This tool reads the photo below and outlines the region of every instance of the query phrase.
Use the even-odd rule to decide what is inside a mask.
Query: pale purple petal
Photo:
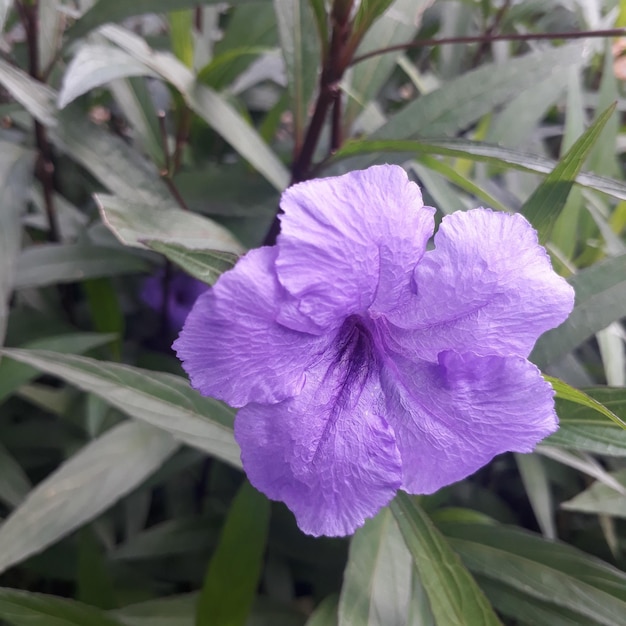
[[[411,493],[427,494],[466,477],[490,461],[495,456],[506,451],[531,452],[538,442],[556,430],[558,423],[554,408],[552,387],[544,381],[537,367],[520,357],[480,356],[469,353],[461,354],[451,351],[440,353],[438,363],[412,363],[401,357],[387,363],[382,375],[382,386],[387,399],[388,419],[394,429],[403,464],[403,489]]]
[[[272,406],[252,404],[239,411],[235,423],[235,437],[241,448],[243,466],[252,484],[272,499],[283,501],[295,515],[299,526],[304,532],[314,535],[342,536],[351,533],[392,499],[401,482],[401,465],[394,435],[385,418],[377,368],[370,362],[370,368],[357,373],[356,380],[346,380],[346,371],[342,364],[333,367],[332,355],[327,355],[323,362],[307,373],[307,381],[300,395]]]
[[[390,315],[389,340],[391,348],[410,358],[416,357],[434,361],[441,350],[471,351],[481,355],[494,354],[527,356],[542,333],[557,326],[567,318],[573,306],[574,292],[567,282],[554,272],[545,249],[538,244],[536,232],[524,217],[479,209],[460,212],[445,217],[435,237],[435,249],[427,252],[415,270],[417,297],[412,305]]]
[[[404,292],[409,289],[413,269],[422,256],[433,229],[433,209],[424,206],[419,188],[408,180],[406,173],[398,166],[378,166],[362,171],[357,171],[338,177],[308,181],[289,188],[282,196],[281,234],[278,239],[277,271],[281,284],[298,300],[298,310],[322,328],[333,327],[340,320],[352,314],[362,314],[369,309],[373,313],[386,311],[395,307]],[[279,319],[289,325],[291,312],[285,307]],[[292,326],[299,328],[297,319]]]
[[[251,251],[239,260],[235,268],[223,274],[214,286],[197,300],[174,347],[191,379],[192,386],[205,395],[221,399],[236,407],[252,402],[274,403],[299,393],[305,381],[305,369],[319,358],[330,339],[288,329],[275,322],[277,308],[288,296],[277,282],[274,269],[276,250],[272,248],[261,248]]]

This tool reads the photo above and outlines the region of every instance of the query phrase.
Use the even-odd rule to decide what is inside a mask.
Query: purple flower
[[[172,330],[178,332],[182,327],[193,305],[198,297],[209,288],[206,284],[181,271],[177,271],[172,274],[167,290],[167,305],[168,321]],[[143,281],[140,297],[149,307],[158,312],[162,310],[164,300],[166,296],[164,272],[161,271]]]
[[[398,489],[425,495],[471,474],[502,451],[527,452],[558,427],[551,387],[527,357],[539,335],[563,322],[573,307],[572,287],[553,272],[549,259],[525,217],[480,209],[445,216],[430,251],[425,250],[434,228],[434,209],[424,206],[419,189],[398,166],[379,166],[338,177],[305,182],[289,188],[282,197],[282,231],[275,246],[251,250],[196,303],[175,346],[195,389],[241,408],[235,421],[235,436],[241,448],[243,465],[253,485],[272,499],[285,501],[306,534],[336,536],[349,534],[391,500]]]

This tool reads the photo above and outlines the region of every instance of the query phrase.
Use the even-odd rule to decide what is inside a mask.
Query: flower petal
[[[348,389],[342,388],[345,372],[342,367],[333,368],[327,360],[307,374],[307,381],[300,395],[273,406],[250,404],[238,413],[235,423],[235,437],[241,448],[243,466],[252,484],[271,499],[283,501],[295,515],[299,526],[304,532],[314,535],[342,536],[351,533],[391,500],[401,483],[401,465],[393,431],[382,416],[384,412],[377,372],[369,372],[366,379]]]
[[[572,310],[574,299],[573,288],[553,271],[546,250],[538,244],[536,232],[522,215],[498,213],[483,208],[445,216],[435,238],[435,249],[426,253],[415,270],[417,297],[409,307],[389,316],[390,347],[407,357],[411,355],[434,361],[441,350],[471,351],[481,355],[494,354],[528,356],[539,335],[563,322]]]
[[[433,229],[433,209],[423,206],[420,190],[399,166],[376,166],[337,177],[304,182],[289,188],[282,196],[281,234],[278,239],[279,254],[276,266],[280,282],[297,300],[299,310],[322,328],[327,328],[351,314],[361,314],[370,309],[381,312],[393,308],[402,291],[409,288],[413,268],[422,256]],[[289,311],[285,310],[281,322],[288,323]]]
[[[556,430],[558,424],[553,401],[554,392],[535,366],[521,357],[479,356],[469,353],[461,354],[451,351],[440,353],[438,364],[424,362],[415,364],[399,357],[382,370],[382,385],[387,399],[388,419],[394,429],[403,464],[403,489],[411,493],[430,493],[468,476],[490,461],[495,456],[506,451],[530,452],[539,441]]]
[[[191,379],[192,386],[205,395],[221,399],[236,407],[255,402],[275,403],[299,393],[305,378],[305,370],[324,350],[330,339],[288,329],[275,322],[276,312],[282,300],[289,297],[277,282],[274,267],[276,252],[275,248],[262,248],[251,251],[238,261],[235,267],[221,276],[215,285],[197,300],[174,347]]]

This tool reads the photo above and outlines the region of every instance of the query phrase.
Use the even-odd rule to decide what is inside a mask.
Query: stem
[[[483,35],[485,37],[489,37],[493,35],[499,27],[507,12],[510,7],[512,0],[505,0],[503,4],[497,12],[492,23],[485,31]],[[474,56],[472,65],[474,66],[478,65],[482,57],[489,47],[489,41],[485,40],[479,46]]]
[[[162,110],[157,113],[164,157],[164,166],[160,171],[160,175],[177,204],[185,211],[190,211],[186,203],[175,183],[173,177],[180,164],[180,159],[178,146],[179,139],[177,136],[177,149],[173,163],[169,151],[166,124],[165,126],[166,113]]]
[[[435,39],[425,39],[377,49],[353,58],[349,65],[353,66],[372,57],[392,52],[418,48],[449,44],[489,43],[499,41],[525,41],[592,38],[613,37],[620,37],[626,35],[626,29],[616,29],[570,32],[540,33],[488,35],[455,37]]]
[[[332,31],[329,52],[323,65],[320,80],[319,92],[313,114],[301,150],[294,160],[291,184],[305,180],[309,177],[309,173],[315,150],[319,141],[330,107],[342,97],[339,84],[348,65],[348,61],[346,57],[346,48],[350,38],[352,25],[349,21],[349,9],[352,3],[334,3],[335,11],[332,16]],[[335,138],[341,137],[339,132]],[[341,109],[339,104],[339,114]]]
[[[38,155],[35,172],[42,185],[44,204],[49,226],[48,237],[51,242],[59,242],[61,238],[53,195],[54,191],[54,165],[51,146],[48,140],[45,127],[38,121],[34,119],[34,132]],[[38,27],[37,5],[25,4],[18,0],[15,5],[25,30],[28,53],[28,63],[30,76],[37,80],[41,80],[39,64]]]

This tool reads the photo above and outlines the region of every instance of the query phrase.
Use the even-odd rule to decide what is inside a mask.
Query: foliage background
[[[626,25],[626,3],[608,0],[365,0],[351,9],[351,2],[322,0],[284,0],[217,3],[180,0],[0,0],[0,346],[0,586],[0,622],[18,626],[409,625],[620,626],[626,620],[626,430],[626,361],[622,320],[626,309],[626,184],[624,180],[624,40],[604,37],[573,39],[562,34]],[[150,308],[140,296],[145,277],[157,274],[167,303],[177,267],[210,284],[246,249],[261,244],[270,232],[281,191],[293,180],[342,172],[380,162],[402,163],[442,214],[479,205],[523,213],[536,225],[558,271],[576,287],[576,309],[565,325],[541,338],[532,356],[557,388],[561,429],[530,455],[503,455],[475,475],[428,498],[401,497],[349,540],[314,539],[300,534],[289,511],[269,502],[245,483],[232,433],[233,410],[191,391],[169,347],[175,334],[168,307]],[[339,24],[348,34],[341,63],[333,43]],[[350,64],[355,57],[408,42],[420,42]],[[424,40],[475,36],[475,42],[435,45]],[[490,41],[497,34],[516,41]]]

